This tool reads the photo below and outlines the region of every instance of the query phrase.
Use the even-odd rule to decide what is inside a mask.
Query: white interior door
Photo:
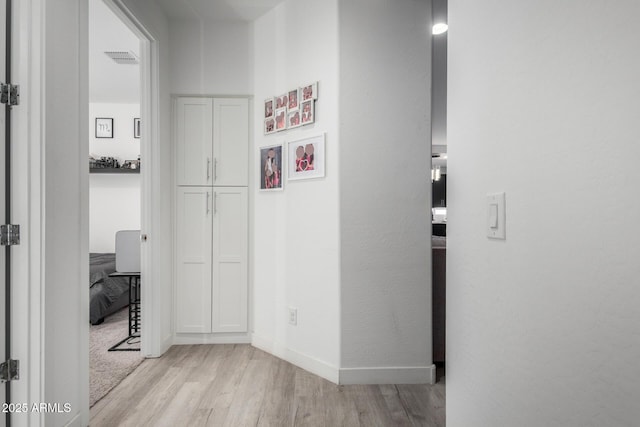
[[[248,193],[246,187],[214,187],[213,256],[212,332],[246,332],[248,328],[248,298],[247,294],[248,286],[247,274],[248,268],[247,262],[248,254]]]
[[[176,332],[181,333],[211,333],[212,234],[212,217],[214,209],[213,191],[211,187],[179,187],[177,193],[177,283],[176,287],[177,319]]]
[[[248,152],[249,128],[248,119],[249,115],[248,108],[248,100],[243,98],[215,98],[213,102],[213,146],[214,168],[213,185],[218,186],[248,186]]]
[[[213,124],[212,100],[208,98],[177,98],[175,110],[176,118],[176,173],[178,185],[212,185],[216,173],[213,155]]]

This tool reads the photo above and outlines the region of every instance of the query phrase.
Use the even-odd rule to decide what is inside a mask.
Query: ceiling
[[[89,2],[89,69],[90,103],[140,103],[140,65],[118,65],[103,52],[108,51],[130,51],[140,58],[140,41],[101,0]],[[203,20],[211,22],[219,21],[253,21],[285,0],[155,0],[170,20]]]
[[[284,1],[285,0],[155,0],[162,7],[169,19],[186,20],[227,21],[253,21]]]
[[[113,13],[102,1],[90,1],[89,6],[89,94],[90,102],[99,103],[140,103],[140,65],[118,65],[103,52],[108,51],[130,51],[140,58],[140,41]]]

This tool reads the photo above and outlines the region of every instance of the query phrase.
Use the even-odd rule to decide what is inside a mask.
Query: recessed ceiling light
[[[437,35],[445,33],[448,29],[448,25],[445,23],[437,23],[433,25],[432,32],[433,35]]]

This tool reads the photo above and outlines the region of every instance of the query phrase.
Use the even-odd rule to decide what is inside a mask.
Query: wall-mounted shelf
[[[113,174],[138,174],[140,173],[140,169],[136,169],[116,168],[90,168],[90,173]]]

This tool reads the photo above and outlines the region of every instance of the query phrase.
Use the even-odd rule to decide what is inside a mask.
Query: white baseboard
[[[173,345],[213,344],[251,344],[251,339],[250,334],[247,333],[237,334],[186,334],[176,334],[173,340]]]
[[[169,334],[162,340],[161,349],[163,355],[173,344],[173,334]]]
[[[431,384],[435,384],[436,376],[436,370],[435,365],[421,367],[390,367],[368,368],[341,368],[339,376],[339,384]]]
[[[82,427],[82,419],[81,415],[83,414],[77,413],[66,425],[65,423],[65,427]]]
[[[303,369],[337,384],[339,377],[339,372],[338,368],[320,360],[296,351],[287,348],[280,344],[253,334],[252,339],[252,345],[257,348],[271,354]]]

